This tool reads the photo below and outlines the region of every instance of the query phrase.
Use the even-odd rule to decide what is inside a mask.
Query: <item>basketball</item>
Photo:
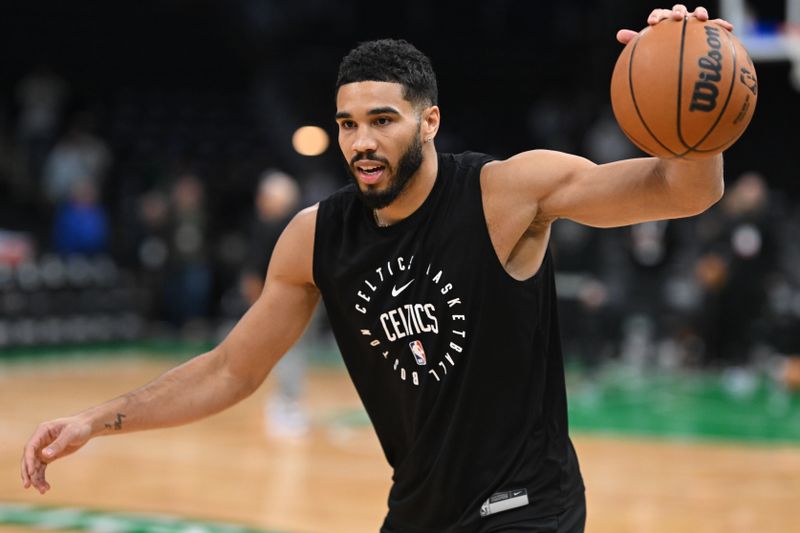
[[[611,84],[611,101],[616,120],[627,137],[639,148],[650,155],[666,158],[701,159],[715,155],[729,148],[743,133],[751,120],[757,102],[758,84],[753,62],[738,39],[716,23],[699,21],[694,17],[687,17],[682,21],[666,20],[645,29],[625,46],[614,68]]]

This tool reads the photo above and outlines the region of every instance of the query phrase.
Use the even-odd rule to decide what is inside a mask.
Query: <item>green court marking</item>
[[[173,360],[185,360],[215,348],[215,343],[208,341],[184,341],[165,339],[151,339],[138,341],[93,343],[58,346],[20,347],[0,349],[0,365],[14,365],[45,364],[55,361],[81,359],[109,359],[132,355],[156,359]],[[309,343],[302,348],[306,353],[309,364],[316,368],[344,369],[344,364],[337,348],[331,343]]]
[[[354,428],[372,427],[371,422],[366,412],[363,408],[344,408],[326,413],[321,418],[321,420],[326,426]]]
[[[0,350],[0,363],[13,365],[46,364],[55,361],[82,359],[111,359],[120,358],[131,355],[156,359],[186,359],[194,355],[202,353],[212,348],[213,344],[205,342],[189,342],[162,340],[153,340],[149,341],[115,342],[68,345],[58,346],[22,347]]]
[[[126,514],[66,507],[62,508],[16,504],[0,503],[0,525],[8,525],[21,526],[33,529],[84,531],[102,533],[281,533],[273,530],[269,531],[222,523],[188,520],[179,517],[160,515]]]
[[[800,394],[792,393],[763,377],[730,378],[722,374],[702,374],[636,375],[627,369],[610,367],[591,373],[572,371],[568,374],[568,399],[570,428],[578,432],[630,436],[656,437],[670,439],[723,440],[769,444],[800,444]],[[332,410],[320,418],[325,425],[354,428],[369,427],[370,422],[363,408]]]
[[[800,443],[800,395],[786,390],[766,377],[742,373],[672,374],[660,374],[655,371],[650,374],[638,375],[629,369],[619,368],[608,368],[592,376],[571,376],[568,398],[570,427],[579,431],[676,438],[718,439],[767,443]]]

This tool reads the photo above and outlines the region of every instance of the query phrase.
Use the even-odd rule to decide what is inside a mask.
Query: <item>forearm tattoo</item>
[[[105,426],[106,429],[112,429],[117,431],[122,429],[122,419],[127,416],[121,413],[117,413],[116,420],[112,423],[114,424],[106,423]]]

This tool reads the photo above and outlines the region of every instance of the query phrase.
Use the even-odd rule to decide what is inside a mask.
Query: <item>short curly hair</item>
[[[398,83],[403,86],[403,98],[416,105],[438,105],[438,90],[436,78],[430,59],[411,44],[404,40],[382,39],[362,43],[348,53],[340,62],[336,85],[336,91],[345,84],[363,81],[377,81]]]

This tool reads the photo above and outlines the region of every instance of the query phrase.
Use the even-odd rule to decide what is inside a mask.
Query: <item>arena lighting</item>
[[[318,156],[325,152],[329,144],[329,139],[328,135],[322,128],[315,126],[303,126],[296,130],[292,137],[292,144],[295,150],[302,155],[307,156]]]

